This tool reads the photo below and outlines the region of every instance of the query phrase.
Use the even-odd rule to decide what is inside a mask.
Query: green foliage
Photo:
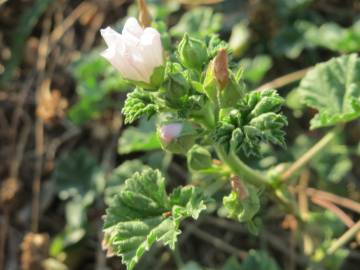
[[[227,196],[223,197],[223,204],[227,212],[229,217],[236,220],[240,222],[251,222],[254,217],[260,209],[260,201],[259,196],[255,188],[250,185],[246,185],[246,193],[242,199],[237,192],[233,191]]]
[[[119,139],[118,144],[118,154],[128,154],[133,152],[144,151],[149,151],[159,149],[161,148],[160,142],[156,133],[155,128],[155,123],[156,119],[153,118],[149,121],[143,118],[140,122],[138,127],[130,127],[125,130],[122,135]]]
[[[119,106],[109,98],[108,94],[112,92],[125,91],[129,89],[129,83],[123,79],[115,69],[110,65],[107,62],[104,58],[99,55],[97,51],[91,53],[82,57],[71,65],[70,70],[77,83],[76,90],[80,98],[78,102],[70,108],[69,115],[70,119],[75,123],[79,125],[83,124],[92,119],[100,117],[105,109],[113,107],[117,108]]]
[[[85,204],[88,205],[92,203],[96,196],[102,192],[104,188],[104,179],[102,171],[94,157],[85,149],[80,149],[64,156],[57,161],[55,170],[53,174],[53,179],[55,180],[57,192],[59,193],[59,197],[63,200],[72,199],[83,199]]]
[[[352,54],[335,58],[323,63],[317,65],[311,70],[307,74],[301,81],[299,89],[307,106],[317,109],[319,111],[311,121],[311,129],[335,125],[353,120],[360,116],[360,79],[358,75],[360,72],[360,62],[356,54]]]
[[[172,153],[179,154],[187,154],[190,148],[194,145],[196,140],[198,136],[198,130],[195,124],[189,121],[184,120],[172,119],[169,118],[161,123],[158,127],[157,132],[160,139],[160,142],[163,149]],[[179,128],[178,134],[174,135],[174,137],[169,140],[162,138],[163,132],[168,133],[172,133],[171,129],[174,130],[174,125],[176,126],[175,129]]]
[[[242,263],[241,265],[241,269],[244,270],[255,270],[253,269],[260,270],[280,270],[280,268],[274,259],[269,256],[265,251],[250,250],[248,255]]]
[[[242,78],[247,81],[251,82],[252,84],[256,84],[260,82],[261,81],[272,66],[272,59],[267,55],[257,55],[252,59],[248,58],[244,58],[239,62],[239,66],[241,67],[243,71]]]
[[[232,150],[238,154],[244,153],[247,156],[260,156],[260,142],[270,142],[280,146],[285,147],[285,133],[282,128],[287,125],[287,121],[284,115],[278,113],[285,100],[279,96],[275,90],[268,90],[260,92],[250,92],[239,102],[236,108],[229,111],[224,111],[222,118],[215,131],[214,136],[214,140],[219,144],[223,145],[226,151]]]
[[[208,56],[205,42],[203,40],[192,37],[185,33],[181,41],[178,46],[178,53],[177,55],[179,60],[183,66],[189,69],[201,70],[208,59]]]
[[[216,33],[220,30],[221,26],[222,19],[222,15],[218,13],[214,13],[213,9],[209,7],[199,7],[191,10],[183,15],[178,23],[169,30],[172,36],[178,37],[182,37],[185,33],[202,38],[206,36],[210,36]]]
[[[317,262],[321,262],[327,269],[331,270],[335,270],[339,269],[342,264],[347,256],[349,252],[347,250],[340,248],[332,255],[328,256],[326,254],[332,243],[333,239],[337,239],[345,230],[345,226],[339,219],[336,215],[326,209],[325,211],[321,211],[311,212],[307,218],[306,227],[305,229],[311,237],[312,241],[316,247],[313,253],[312,259]]]
[[[159,110],[158,105],[154,102],[154,98],[152,92],[147,92],[139,88],[135,88],[135,90],[129,93],[127,96],[122,112],[125,116],[125,123],[131,123],[138,119],[142,116],[145,116],[149,118],[153,115]]]
[[[343,143],[341,137],[338,137],[330,142],[326,148],[311,159],[309,165],[312,169],[316,171],[320,179],[326,182],[338,183],[343,180],[346,175],[348,174],[352,167],[352,163],[349,155],[349,151],[347,147]],[[304,135],[299,135],[296,139],[292,148],[292,152],[293,152],[296,160],[302,155],[316,143],[316,140]]]
[[[193,170],[202,170],[210,168],[212,165],[212,158],[210,152],[205,148],[199,145],[194,145],[189,151],[187,154],[187,159],[188,167]]]
[[[233,26],[231,36],[229,40],[229,46],[231,49],[235,57],[239,57],[240,56],[245,52],[248,47],[250,43],[251,36],[251,32],[246,22],[240,22]]]
[[[50,252],[52,256],[56,256],[65,249],[79,242],[84,237],[87,232],[87,210],[98,196],[102,193],[105,183],[104,178],[104,174],[94,157],[85,149],[79,149],[64,156],[57,161],[53,176],[60,199],[67,200],[65,211],[66,225],[64,230],[56,236],[51,245]]]
[[[330,49],[331,50],[346,53],[356,52],[360,50],[360,21],[355,23],[355,24],[348,28],[344,28],[333,22],[323,24],[319,27],[315,26],[310,23],[309,29],[304,34],[306,41],[310,43],[311,45],[315,45]]]
[[[167,195],[165,188],[165,181],[158,170],[146,169],[141,174],[136,173],[130,178],[126,180],[124,186],[120,192],[115,198],[106,212],[104,227],[105,239],[105,244],[110,251],[117,255],[122,257],[122,261],[126,264],[129,270],[133,269],[145,251],[149,249],[155,241],[159,241],[169,246],[174,250],[177,237],[180,233],[179,226],[181,221],[185,218],[190,216],[197,219],[201,211],[205,209],[204,199],[199,190],[194,187],[190,186],[175,189],[172,194]]]
[[[125,180],[129,178],[135,173],[139,171],[142,171],[150,167],[145,165],[139,160],[135,159],[135,160],[126,161],[119,166],[113,170],[106,183],[106,187],[104,192],[105,196],[105,201],[108,206],[116,195],[117,194],[122,190]]]

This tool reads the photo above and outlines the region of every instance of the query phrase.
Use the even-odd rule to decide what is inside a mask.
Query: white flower
[[[182,131],[183,125],[179,123],[172,123],[174,124],[170,124],[162,126],[160,130],[160,136],[161,140],[168,144],[172,142],[172,140],[178,137]]]
[[[163,51],[159,32],[153,28],[149,27],[143,29],[135,18],[131,17],[125,23],[122,33],[122,35],[109,27],[100,30],[101,34],[105,41],[108,47],[101,55],[109,61],[115,68],[119,70],[122,76],[126,79],[150,83],[150,79],[155,68],[163,64]]]

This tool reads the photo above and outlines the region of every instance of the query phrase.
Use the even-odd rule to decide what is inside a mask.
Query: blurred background
[[[326,193],[314,199],[311,192],[316,189],[347,198],[357,205],[360,200],[360,120],[347,125],[344,132],[302,172],[300,179],[308,192],[304,195],[310,221],[305,235],[297,233],[295,220],[278,212],[270,201],[265,201],[261,210],[262,228],[259,236],[253,236],[240,224],[221,217],[221,196],[229,189],[212,178],[202,182],[188,174],[185,158],[162,152],[154,130],[154,120],[141,120],[132,126],[124,126],[121,111],[126,94],[131,88],[99,54],[105,45],[99,34],[99,29],[110,25],[120,31],[126,16],[138,16],[136,2],[128,0],[0,0],[0,242],[0,269],[59,269],[125,269],[119,257],[108,258],[102,248],[102,218],[106,206],[127,177],[147,166],[161,169],[167,177],[169,188],[190,183],[206,186],[218,201],[214,202],[208,214],[195,222],[188,220],[184,222],[177,250],[173,252],[156,244],[143,258],[135,269],[177,269],[190,270],[213,269],[235,270],[320,269],[360,269],[360,235],[349,243],[348,250],[341,249],[320,267],[310,264],[328,248],[330,240],[339,236],[355,221],[359,219],[359,211],[340,209],[343,220],[333,213],[338,210],[322,202],[334,200]],[[285,113],[289,120],[286,151],[264,146],[262,159],[246,161],[256,168],[266,169],[276,164],[295,160],[321,137],[321,131],[308,131],[308,124],[315,112],[303,107],[296,90],[297,83],[311,66],[335,56],[360,51],[360,0],[147,0],[154,21],[166,23],[160,25],[176,45],[185,32],[204,39],[219,32],[222,40],[228,41],[233,53],[233,66],[243,68],[243,76],[250,89],[255,89],[269,81],[286,99]],[[303,241],[310,250],[304,250]]]

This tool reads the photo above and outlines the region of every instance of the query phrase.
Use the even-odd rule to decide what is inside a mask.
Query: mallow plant
[[[310,70],[302,80],[298,89],[305,104],[319,111],[311,121],[311,129],[334,126],[322,139],[293,164],[281,167],[277,166],[267,171],[260,171],[248,166],[244,160],[255,159],[261,155],[261,145],[269,144],[286,149],[286,133],[284,129],[289,123],[282,111],[284,99],[275,89],[248,90],[242,78],[242,69],[234,70],[230,51],[226,43],[215,36],[200,40],[185,33],[180,42],[172,45],[166,31],[160,22],[154,22],[150,28],[150,20],[128,18],[120,34],[109,27],[100,31],[108,48],[101,54],[119,71],[119,75],[133,85],[133,90],[128,94],[122,112],[128,125],[142,117],[157,117],[157,134],[163,150],[187,157],[188,171],[203,175],[214,174],[226,179],[231,191],[221,200],[227,216],[246,225],[250,233],[258,233],[256,218],[261,207],[260,196],[273,200],[283,211],[296,217],[300,224],[305,221],[299,212],[287,184],[307,162],[330,142],[347,121],[356,120],[360,115],[360,62],[357,55],[345,55],[319,64]],[[190,185],[167,191],[164,177],[159,170],[147,168],[134,174],[125,181],[118,193],[114,195],[104,217],[104,245],[110,255],[121,256],[128,269],[133,269],[144,253],[157,241],[174,249],[178,238],[181,233],[180,224],[186,218],[197,219],[212,199],[204,187]]]

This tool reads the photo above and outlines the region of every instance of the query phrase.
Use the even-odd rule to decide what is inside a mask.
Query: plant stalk
[[[235,154],[230,152],[229,154],[226,153],[223,148],[219,146],[215,146],[215,149],[218,156],[223,162],[229,166],[232,171],[244,181],[259,187],[270,187],[270,183],[268,182],[266,177],[259,172],[251,168],[241,161]]]
[[[282,205],[283,205],[286,211],[294,215],[298,220],[302,220],[296,208],[281,191],[273,188],[270,182],[264,174],[251,168],[241,161],[235,154],[231,152],[228,155],[221,146],[215,146],[215,149],[218,156],[223,162],[229,166],[233,173],[240,177],[243,181],[261,188],[265,188],[269,189],[276,200]]]
[[[327,252],[327,255],[331,255],[336,252],[336,250],[340,248],[353,238],[360,230],[360,219],[355,225],[350,228],[340,237],[331,245]]]
[[[328,133],[319,141],[311,148],[297,160],[282,174],[281,179],[281,180],[285,182],[286,181],[296,172],[304,166],[330,142],[332,141],[337,133],[338,129],[336,128],[334,129]]]

